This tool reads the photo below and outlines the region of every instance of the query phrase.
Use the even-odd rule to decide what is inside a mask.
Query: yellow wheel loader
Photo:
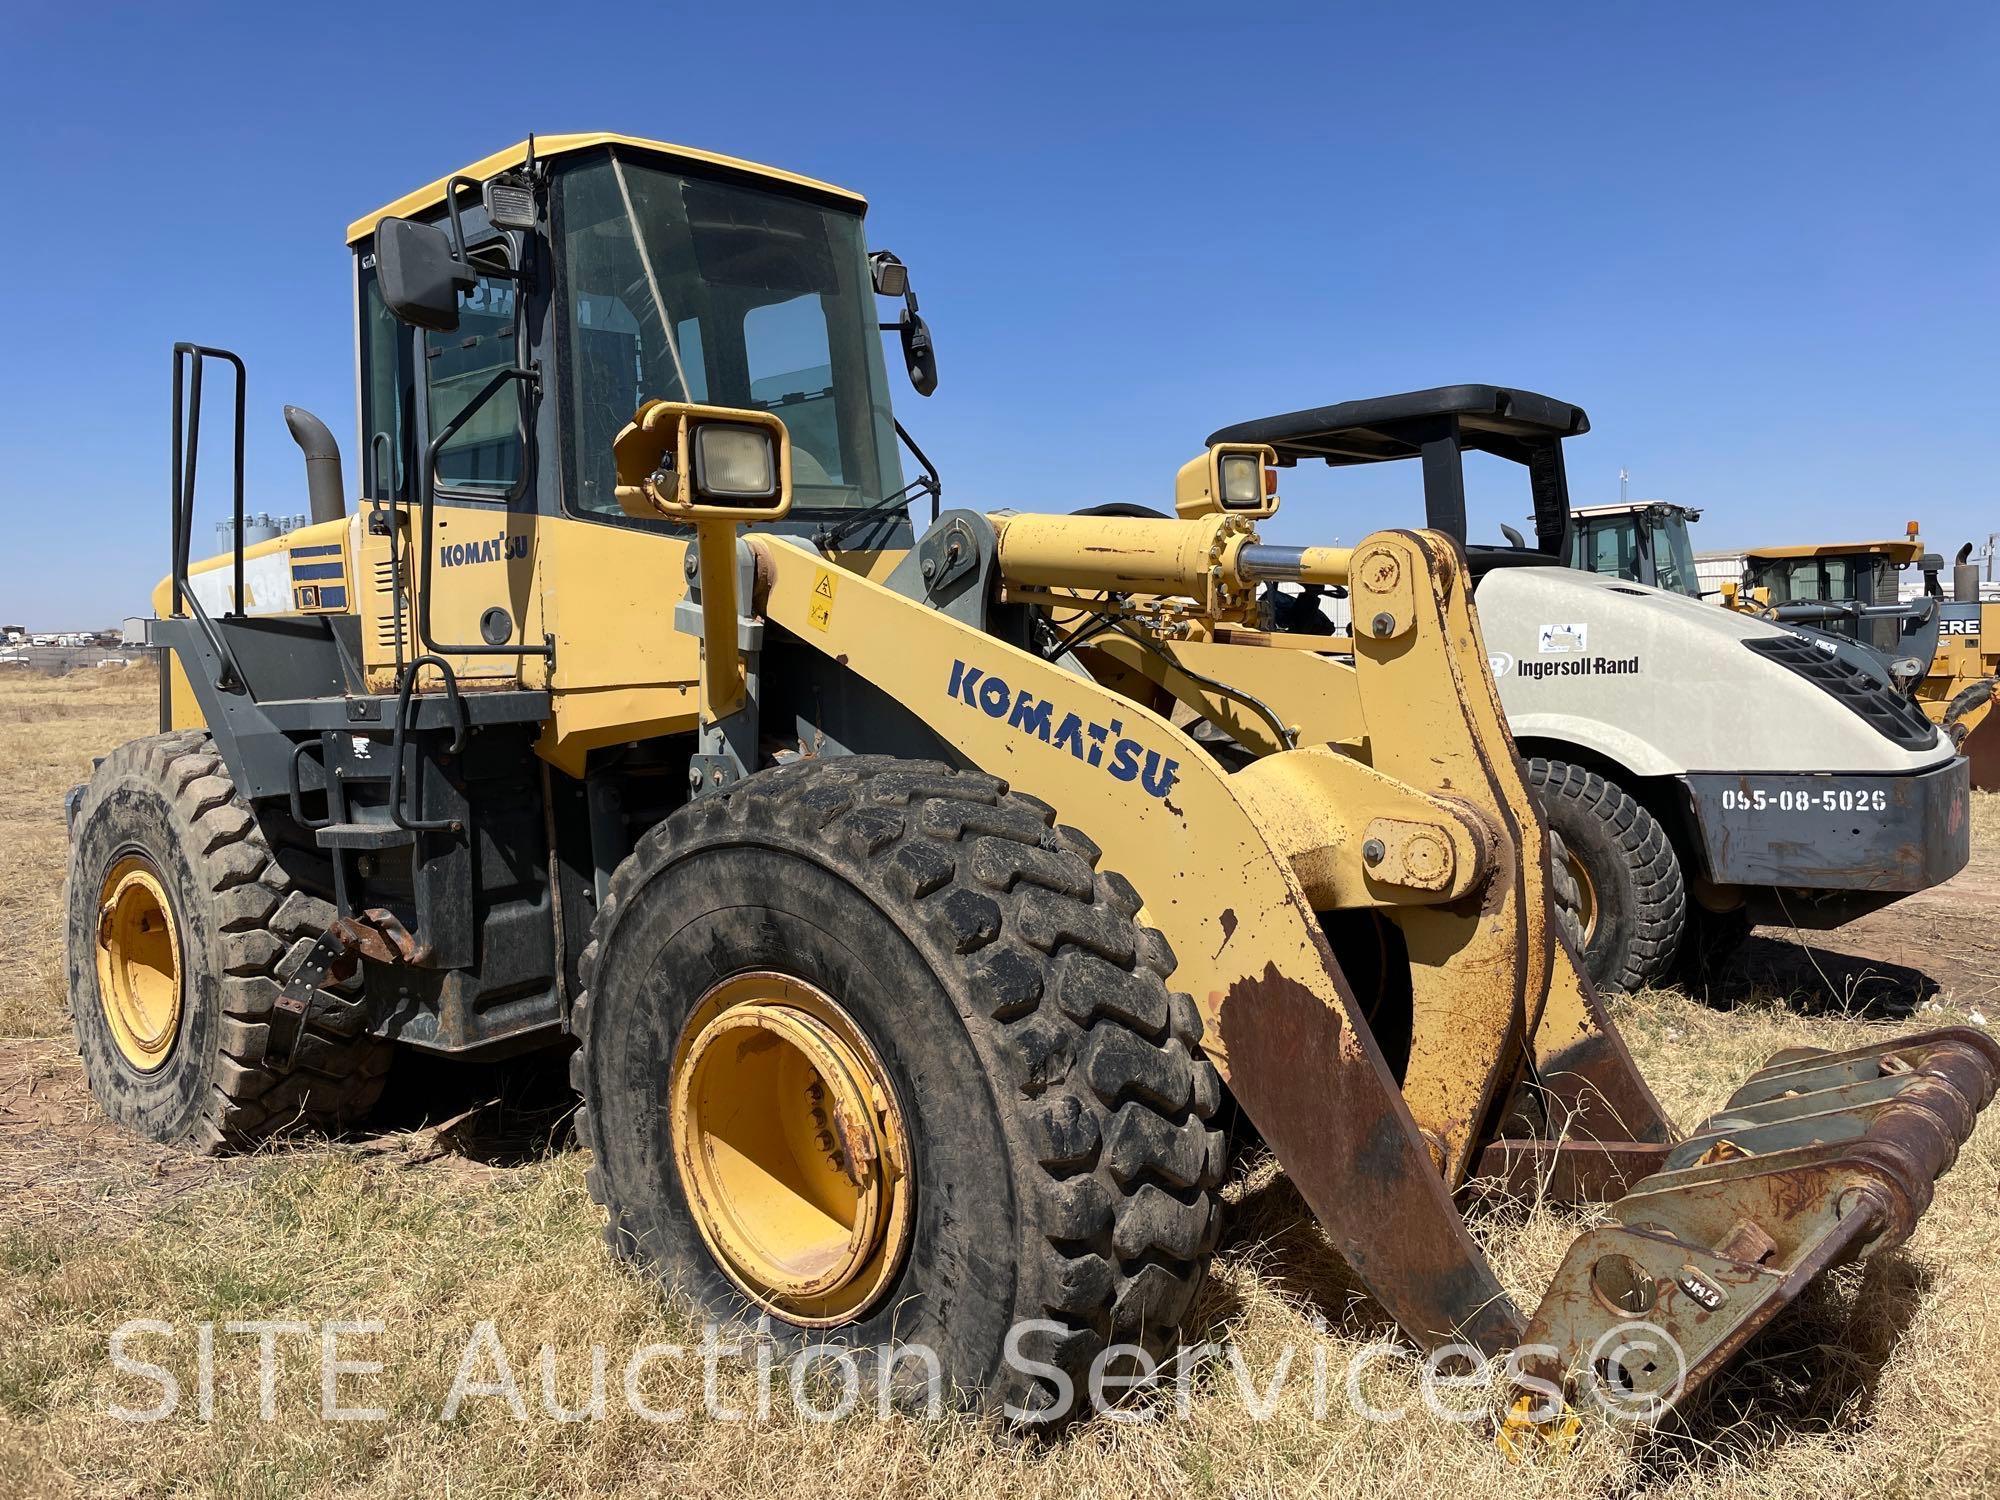
[[[1986,790],[2000,790],[2000,719],[1993,714],[1996,687],[2000,687],[2000,600],[1988,597],[1981,585],[1979,566],[1972,561],[1972,545],[1966,542],[1955,555],[1951,596],[1940,603],[1937,651],[1916,690],[1918,704],[1948,734],[1970,763],[1972,786]]]
[[[174,560],[147,631],[169,654],[158,736],[115,751],[72,797],[68,929],[73,1017],[92,1087],[111,1115],[152,1137],[217,1147],[359,1116],[397,1048],[465,1057],[568,1047],[609,1244],[719,1316],[767,1317],[777,1335],[869,1350],[922,1344],[951,1388],[1031,1422],[1078,1416],[1085,1376],[1122,1345],[1166,1355],[1216,1242],[1229,1097],[1263,1136],[1356,1274],[1417,1346],[1463,1343],[1572,1396],[1605,1386],[1656,1414],[1695,1386],[1828,1265],[1901,1242],[1994,1090],[2000,1047],[1953,1029],[1844,1053],[1785,1052],[1687,1134],[1665,1118],[1557,931],[1547,839],[1503,721],[1456,544],[1435,532],[1378,532],[1352,548],[1268,546],[1256,528],[1277,506],[1264,447],[1218,444],[1181,471],[1172,519],[942,510],[939,477],[893,419],[878,327],[892,327],[918,390],[936,384],[935,354],[903,263],[864,244],[862,199],[838,187],[713,154],[607,134],[517,144],[353,224],[362,482],[349,505],[326,428],[296,411],[315,523],[206,562],[191,558],[204,378],[233,374],[233,509],[242,515],[243,366],[226,352],[189,344],[175,351]],[[1466,1226],[1482,1193],[1534,1187],[1610,1205],[1533,1309],[1514,1304]],[[1252,628],[1260,582],[1346,587],[1364,624],[1348,661],[1287,648]],[[1621,1359],[1635,1319],[1675,1341],[1679,1361]]]
[[[1726,606],[1852,642],[1873,653],[1930,720],[1968,760],[1973,787],[2000,790],[2000,721],[1992,721],[1991,711],[2000,658],[2000,605],[1983,598],[1978,566],[1971,561],[1971,543],[1962,545],[1956,557],[1949,597],[1942,584],[1943,557],[1926,551],[1913,520],[1904,539],[1760,548],[1747,553],[1743,578],[1737,586],[1724,585]],[[1902,603],[1897,574],[1915,564],[1924,580],[1921,597]]]

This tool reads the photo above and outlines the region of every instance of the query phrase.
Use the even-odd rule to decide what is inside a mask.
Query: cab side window
[[[1590,571],[1631,581],[1639,581],[1636,528],[1625,518],[1614,518],[1609,520],[1590,524],[1585,532],[1585,567]]]
[[[364,494],[371,499],[388,499],[401,492],[404,479],[404,437],[410,426],[408,355],[408,334],[389,313],[382,299],[371,259],[365,259],[360,273],[360,357],[363,373],[361,393],[363,449],[360,459]]]
[[[407,492],[407,468],[417,457],[409,451],[414,420],[410,330],[391,317],[382,301],[371,259],[363,260],[361,347],[365,490],[372,498]],[[460,293],[460,327],[449,333],[424,334],[422,380],[429,433],[434,436],[465,411],[493,375],[515,364],[515,284],[503,278],[482,276],[469,293]],[[523,474],[523,391],[518,382],[510,382],[490,397],[453,436],[439,454],[438,490],[475,497],[502,498],[518,488]]]
[[[516,287],[511,281],[482,277],[470,291],[460,294],[460,327],[449,333],[427,333],[425,350],[429,430],[434,437],[465,410],[495,374],[514,365]],[[510,382],[478,408],[439,452],[438,481],[440,490],[503,493],[516,488],[522,474],[522,387]]]

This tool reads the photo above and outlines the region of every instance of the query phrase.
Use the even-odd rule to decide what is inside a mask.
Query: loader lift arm
[[[1091,568],[1100,587],[1229,615],[1273,567],[1352,588],[1360,621],[1353,665],[1286,652],[1288,671],[1346,676],[1335,698],[1360,710],[1366,759],[1319,742],[1265,756],[1233,774],[1149,707],[880,583],[841,571],[788,538],[748,537],[758,587],[746,610],[926,715],[957,757],[996,774],[1090,830],[1111,866],[1133,872],[1147,920],[1168,936],[1207,1026],[1204,1047],[1345,1258],[1407,1335],[1426,1348],[1462,1340],[1493,1356],[1534,1346],[1532,1369],[1565,1383],[1609,1379],[1653,1398],[1656,1417],[1736,1349],[1823,1266],[1903,1237],[1994,1087],[2000,1052],[1984,1039],[1946,1032],[1838,1057],[1780,1056],[1687,1141],[1679,1141],[1560,937],[1551,906],[1547,838],[1524,788],[1484,659],[1457,548],[1437,533],[1377,533],[1352,550],[1263,548],[1242,521],[1112,520],[1054,517],[995,517],[997,571],[1012,591],[1080,586]],[[1487,1188],[1539,1182],[1560,1198],[1619,1200],[1616,1225],[1581,1237],[1531,1317],[1513,1304],[1466,1227],[1461,1205]],[[1330,949],[1319,915],[1355,907],[1382,910],[1406,933],[1416,990],[1409,1062],[1399,1079]],[[1663,1375],[1594,1369],[1602,1339],[1642,1309],[1689,1352],[1694,1369]],[[1178,639],[1166,633],[1162,676],[1179,651],[1229,677],[1254,646]],[[1224,851],[1209,870],[1172,868],[1161,847]],[[1297,692],[1275,698],[1280,716],[1305,721]]]

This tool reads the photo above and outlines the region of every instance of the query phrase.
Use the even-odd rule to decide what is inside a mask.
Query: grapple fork
[[[1952,1028],[1837,1053],[1798,1048],[1779,1053],[1737,1089],[1727,1104],[1663,1154],[1659,1170],[1634,1182],[1610,1208],[1614,1221],[1575,1240],[1526,1330],[1524,1346],[1537,1352],[1522,1368],[1551,1381],[1580,1372],[1611,1385],[1620,1401],[1656,1417],[1705,1380],[1823,1269],[1902,1242],[1931,1202],[1933,1182],[1950,1168],[2000,1079],[2000,1044],[1975,1029]],[[1672,1340],[1645,1358],[1617,1357],[1607,1345],[1613,1333],[1636,1322],[1648,1323]]]

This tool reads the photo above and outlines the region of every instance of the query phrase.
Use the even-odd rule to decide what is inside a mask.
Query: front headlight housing
[[[770,431],[759,426],[711,420],[695,426],[693,434],[695,488],[699,499],[734,505],[771,504],[779,493],[776,444]]]

